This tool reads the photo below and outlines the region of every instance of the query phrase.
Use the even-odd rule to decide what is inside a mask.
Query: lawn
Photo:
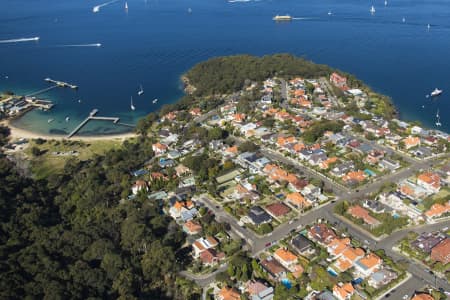
[[[28,157],[31,158],[31,165],[34,176],[38,179],[44,178],[52,174],[57,173],[62,170],[69,159],[73,159],[81,161],[87,160],[95,155],[101,155],[111,149],[121,147],[122,142],[115,140],[102,140],[86,142],[78,141],[60,141],[54,140],[46,141],[42,144],[37,142],[36,140],[32,140],[25,152]],[[32,148],[37,147],[41,153],[40,155],[36,156],[32,154]],[[69,153],[71,151],[76,151],[77,155],[73,155]],[[64,155],[56,154],[57,152],[65,154]]]

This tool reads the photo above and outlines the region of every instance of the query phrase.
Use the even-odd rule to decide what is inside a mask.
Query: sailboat
[[[436,114],[437,122],[435,123],[437,127],[438,126],[442,126],[441,121],[440,123],[439,109],[438,109]]]
[[[384,2],[385,7],[386,6],[388,5],[388,1],[386,0]]]
[[[192,9],[190,8],[188,8],[188,12],[189,14],[192,13]]]
[[[404,16],[402,19],[403,24],[404,23],[406,22],[406,18]]]
[[[427,24],[427,29],[430,30],[431,26],[430,24]]]
[[[128,5],[126,1],[125,4],[125,10],[128,10]]]
[[[330,10],[328,13],[328,16],[331,16],[332,14],[332,12]]]
[[[370,10],[371,14],[374,14],[376,11],[373,5],[372,5]]]
[[[130,106],[131,110],[135,111],[133,110],[135,110],[135,106],[133,104],[133,99],[131,95],[131,101]]]
[[[140,91],[139,89],[138,94],[139,96],[143,94],[144,92],[142,85],[140,85]]]
[[[158,101],[158,99],[156,98],[151,102],[154,104],[156,104]]]

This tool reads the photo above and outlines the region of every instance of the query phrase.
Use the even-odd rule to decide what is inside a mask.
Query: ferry
[[[277,16],[273,17],[273,20],[276,21],[291,21],[292,19],[293,18],[289,15],[275,15]]]
[[[443,92],[444,91],[437,88],[436,88],[431,92],[431,96],[433,97],[441,95]]]

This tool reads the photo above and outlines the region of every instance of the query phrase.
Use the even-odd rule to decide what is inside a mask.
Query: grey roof
[[[259,206],[255,206],[251,208],[248,214],[248,216],[252,221],[254,223],[259,225],[260,224],[271,221],[271,216]]]
[[[293,239],[292,240],[291,242],[294,247],[300,252],[303,252],[309,249],[313,246],[313,243],[308,239],[301,234],[298,235],[298,236]]]

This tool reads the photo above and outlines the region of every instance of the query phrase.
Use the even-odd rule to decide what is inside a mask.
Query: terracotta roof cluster
[[[429,210],[425,212],[425,215],[430,218],[437,217],[438,217],[446,213],[450,212],[450,202],[448,202],[444,204],[445,205],[437,203],[432,205]]]
[[[356,206],[353,206],[348,209],[348,213],[352,215],[352,216],[356,218],[361,219],[367,224],[376,226],[381,224],[380,223],[377,219],[373,218],[375,217],[370,216],[368,211],[359,205],[354,205]]]
[[[276,203],[271,204],[267,206],[266,205],[266,210],[271,214],[276,217],[282,216],[285,215],[290,212],[291,209],[286,205],[284,203],[278,202]]]

